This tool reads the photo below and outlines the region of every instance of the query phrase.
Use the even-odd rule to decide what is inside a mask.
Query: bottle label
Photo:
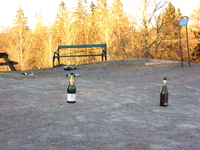
[[[75,102],[76,100],[76,94],[72,94],[68,93],[67,96],[67,101],[71,102]]]

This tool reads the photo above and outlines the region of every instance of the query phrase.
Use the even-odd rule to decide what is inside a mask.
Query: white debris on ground
[[[180,63],[180,61],[164,60],[158,60],[154,59],[156,60],[152,60],[149,62],[145,63],[146,66],[150,65],[154,65],[167,64],[173,64]]]

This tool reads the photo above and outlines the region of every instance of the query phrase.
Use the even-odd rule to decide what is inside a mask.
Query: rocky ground
[[[77,90],[77,102],[73,104],[66,103],[66,90],[69,80],[65,75],[72,72],[64,71],[63,67],[13,72],[0,72],[0,149],[5,150],[87,150],[91,149],[106,150],[172,150],[199,150],[200,145],[200,65],[193,64],[189,67],[186,63],[182,69],[180,62],[169,61],[165,60],[143,60],[126,60],[101,62],[79,65],[79,70],[73,70],[74,73],[80,74],[80,77],[75,78]],[[163,77],[167,77],[168,81],[169,99],[169,107],[159,107],[159,95],[162,84]],[[24,71],[28,75],[21,75]]]

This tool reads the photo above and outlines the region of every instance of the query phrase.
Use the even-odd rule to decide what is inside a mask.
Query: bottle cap
[[[163,84],[166,85],[167,83],[167,78],[165,76],[163,79]]]
[[[70,76],[75,74],[73,73],[73,71],[71,74],[70,72]]]

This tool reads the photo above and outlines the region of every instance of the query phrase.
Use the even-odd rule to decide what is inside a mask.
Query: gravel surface
[[[66,103],[66,91],[69,80],[65,75],[73,71],[64,71],[63,67],[24,71],[29,75],[22,75],[23,71],[9,72],[0,72],[0,149],[3,150],[99,150],[200,150],[200,65],[193,64],[189,67],[186,63],[182,69],[180,62],[169,61],[165,60],[150,60],[143,59],[139,60],[126,60],[101,62],[79,65],[79,70],[72,70],[82,76],[75,78],[77,90],[77,102],[73,104]],[[168,81],[169,99],[169,107],[159,107],[159,95],[162,84],[163,77],[167,77]]]

